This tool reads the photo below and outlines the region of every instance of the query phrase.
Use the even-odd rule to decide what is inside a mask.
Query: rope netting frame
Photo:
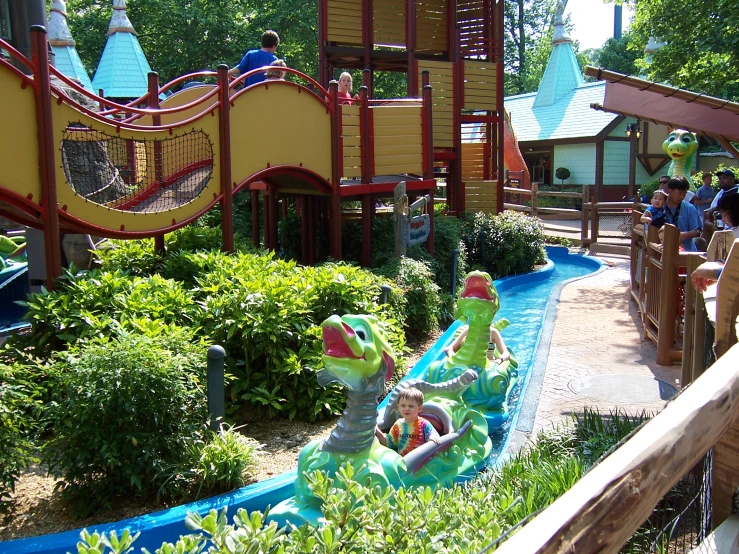
[[[193,130],[177,136],[161,140],[124,138],[87,127],[79,123],[71,123],[64,129],[61,150],[62,165],[67,181],[75,194],[90,202],[120,211],[140,213],[149,212],[160,212],[178,208],[197,198],[208,185],[213,175],[213,143],[208,135],[201,130]]]

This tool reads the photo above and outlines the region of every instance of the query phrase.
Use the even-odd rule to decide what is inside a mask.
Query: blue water
[[[508,422],[493,435],[493,453],[489,463],[494,463],[505,449],[510,434],[509,430],[516,422],[536,354],[542,328],[554,289],[563,282],[593,273],[601,267],[600,261],[570,254],[563,248],[547,248],[547,254],[555,265],[533,273],[496,280],[501,306],[496,318],[507,318],[511,325],[501,332],[506,344],[515,354],[519,362],[519,378],[508,401],[511,415]],[[132,533],[143,531],[135,546],[137,551],[144,546],[152,552],[165,541],[174,542],[179,535],[188,532],[183,523],[188,511],[196,511],[203,514],[210,509],[220,509],[226,506],[231,517],[239,507],[249,511],[262,510],[292,496],[296,471],[292,470],[275,478],[248,486],[228,494],[119,522],[93,526],[92,530],[103,532],[128,528]],[[0,552],[11,554],[31,553],[62,554],[75,551],[80,531],[76,530],[53,535],[48,535],[12,541],[0,542]],[[420,377],[431,363],[444,357],[444,350],[453,340],[454,332],[460,323],[456,322],[441,337],[408,374],[407,378]]]

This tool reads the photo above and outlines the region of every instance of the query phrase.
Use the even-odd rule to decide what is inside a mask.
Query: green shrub
[[[244,486],[258,464],[257,452],[261,446],[255,441],[239,433],[237,429],[224,423],[218,432],[208,431],[202,441],[190,441],[185,446],[185,455],[182,461],[166,467],[157,477],[157,481],[161,481],[166,489],[179,492],[183,496],[199,498],[203,496],[223,493]]]
[[[220,225],[213,227],[201,227],[190,225],[166,235],[165,239],[166,249],[167,253],[172,252],[186,251],[193,252],[203,250],[221,250],[223,243],[222,231]]]
[[[110,239],[94,252],[100,265],[104,270],[112,272],[121,271],[134,275],[143,276],[150,275],[156,272],[162,264],[162,255],[154,249],[154,239],[128,240],[118,240]]]
[[[211,341],[225,347],[231,370],[236,378],[228,390],[231,413],[245,407],[252,416],[273,417],[279,415],[311,421],[326,416],[340,413],[344,405],[344,392],[339,386],[319,387],[316,381],[316,372],[322,368],[322,345],[319,325],[331,314],[366,313],[377,315],[388,334],[391,343],[396,350],[402,351],[405,345],[403,332],[396,314],[398,303],[382,308],[376,305],[382,281],[365,270],[344,264],[328,264],[322,267],[298,267],[295,263],[276,259],[272,254],[264,255],[239,254],[218,257],[212,270],[198,279],[199,285],[194,291],[201,308],[197,324]]]
[[[506,276],[530,271],[536,266],[545,262],[543,231],[540,220],[512,211],[505,211],[495,216],[481,213],[463,215],[463,235],[471,265],[479,264],[495,279]],[[481,245],[483,237],[485,245],[484,260]]]
[[[428,263],[405,257],[399,259],[395,258],[377,270],[378,274],[391,278],[402,291],[406,299],[405,322],[407,332],[413,336],[420,337],[425,336],[438,327],[439,323],[441,302],[439,294],[439,287],[433,282],[433,274]]]
[[[25,304],[28,309],[26,318],[32,325],[31,332],[13,337],[9,342],[19,349],[31,347],[39,355],[47,357],[52,351],[66,348],[67,344],[84,338],[101,337],[114,333],[119,326],[127,327],[131,322],[138,319],[159,320],[166,324],[190,325],[196,305],[191,294],[179,283],[154,275],[146,277],[132,277],[121,271],[111,272],[94,270],[89,272],[65,273],[57,282],[57,289],[30,295]]]
[[[34,460],[31,454],[32,445],[30,439],[36,428],[36,422],[41,407],[40,398],[41,394],[36,385],[28,378],[32,376],[29,369],[19,364],[9,365],[0,363],[0,514],[9,511],[16,482],[27,465]]]
[[[183,459],[186,444],[200,439],[207,416],[206,395],[202,385],[206,365],[204,344],[192,344],[192,335],[184,330],[151,337],[132,335],[95,340],[57,355],[54,360],[57,365],[56,401],[46,408],[55,434],[43,447],[42,458],[52,474],[62,478],[63,497],[70,502],[75,513],[81,517],[109,503],[117,495],[144,496],[158,490],[155,478],[168,465]],[[164,486],[163,494],[170,493]]]
[[[651,203],[651,199],[653,195],[655,190],[659,189],[659,178],[656,178],[641,185],[638,190],[638,195],[641,199],[642,196],[647,196],[647,203]]]
[[[278,237],[281,253],[283,257],[289,260],[302,261],[302,234],[301,219],[297,214],[294,207],[290,205],[287,216],[279,218],[278,227]]]
[[[435,219],[434,240],[434,256],[431,265],[434,275],[434,280],[443,293],[451,293],[452,265],[452,250],[459,250],[456,288],[459,290],[463,284],[465,276],[468,270],[467,259],[467,250],[462,237],[461,224],[456,217],[437,215]],[[425,244],[423,248],[425,253]]]

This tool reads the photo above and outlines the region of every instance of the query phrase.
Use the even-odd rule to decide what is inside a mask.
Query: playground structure
[[[1,45],[28,69],[33,79],[6,61],[0,62],[0,86],[4,100],[4,132],[0,134],[0,214],[24,225],[44,229],[48,284],[61,273],[59,232],[73,232],[120,238],[154,237],[163,245],[163,235],[193,221],[215,205],[222,205],[224,249],[233,250],[232,196],[242,190],[250,191],[254,215],[253,241],[259,242],[258,203],[260,192],[264,203],[264,243],[267,248],[277,249],[278,198],[297,198],[302,221],[304,262],[314,263],[316,228],[323,223],[328,231],[331,256],[341,260],[341,200],[363,200],[364,260],[368,264],[371,255],[369,235],[374,197],[390,197],[397,182],[404,179],[409,194],[434,193],[431,141],[431,88],[424,89],[424,98],[372,101],[363,92],[359,107],[339,105],[334,82],[327,89],[295,70],[287,70],[308,85],[287,81],[267,82],[237,91],[246,74],[229,84],[226,66],[194,77],[217,76],[218,86],[195,87],[173,95],[160,107],[158,95],[193,76],[185,76],[159,88],[155,74],[150,75],[149,94],[123,106],[91,94],[50,67],[46,55],[46,36],[42,27],[32,30],[34,57],[30,61],[5,42]],[[101,111],[95,113],[72,100],[50,82],[50,75],[101,105]],[[433,220],[428,245],[433,249]]]

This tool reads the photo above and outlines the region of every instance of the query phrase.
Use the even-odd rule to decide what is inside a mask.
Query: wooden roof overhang
[[[715,138],[735,158],[739,159],[739,152],[729,141],[739,142],[739,103],[702,94],[598,68],[588,66],[585,70],[586,75],[607,82],[603,104],[591,104],[593,109],[611,112],[675,128],[684,128],[694,132]]]

